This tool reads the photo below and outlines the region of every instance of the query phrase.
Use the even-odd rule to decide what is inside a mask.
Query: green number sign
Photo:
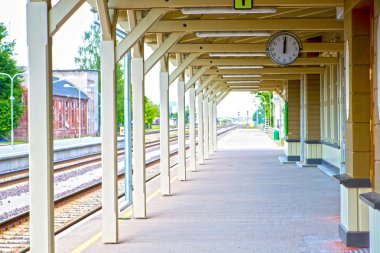
[[[234,0],[234,8],[237,10],[249,10],[253,8],[253,0]]]

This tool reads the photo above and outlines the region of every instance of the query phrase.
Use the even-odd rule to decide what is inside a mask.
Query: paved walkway
[[[148,203],[148,220],[123,220],[120,224],[120,243],[115,245],[103,245],[97,236],[91,238],[100,228],[100,216],[96,217],[82,226],[57,240],[57,252],[69,252],[83,243],[81,249],[85,252],[95,253],[99,252],[168,253],[235,252],[250,253],[281,253],[346,252],[338,237],[339,209],[339,184],[316,168],[301,168],[294,166],[280,165],[278,158],[283,152],[273,141],[256,130],[238,130],[219,141],[219,151],[194,173],[190,173],[188,182],[173,182],[173,196],[167,197],[155,196]],[[153,183],[148,186],[148,197],[153,191]]]

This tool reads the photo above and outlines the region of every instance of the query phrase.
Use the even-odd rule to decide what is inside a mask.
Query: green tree
[[[79,47],[78,52],[78,56],[74,58],[75,62],[80,69],[91,69],[100,70],[100,55],[101,33],[100,26],[94,22],[90,25],[90,30],[85,32],[83,36],[83,45]],[[121,125],[124,121],[124,84],[122,64],[118,63],[116,71],[117,85],[117,122]],[[99,88],[99,92],[101,92],[100,87]],[[100,78],[99,81],[100,84]]]
[[[100,53],[101,35],[101,31],[100,26],[93,22],[90,27],[90,30],[85,32],[83,36],[83,45],[79,47],[78,52],[78,56],[74,58],[75,62],[80,69],[93,69],[100,70]],[[119,63],[116,70],[117,86],[117,121],[119,125],[124,123],[124,83],[123,66]],[[158,106],[154,104],[149,99],[145,97],[145,106],[146,116],[145,123],[148,125],[152,125],[154,118],[159,117],[159,110]]]
[[[189,124],[189,115],[190,117],[189,113],[190,114],[189,110],[189,106],[186,106],[185,111],[185,124]]]
[[[10,134],[11,128],[11,81],[9,77],[0,74],[0,136],[6,137]],[[23,69],[17,66],[17,63],[14,58],[14,51],[15,41],[5,42],[4,40],[8,35],[7,30],[3,23],[0,23],[0,72],[8,74],[12,76],[19,73],[23,73],[25,71]],[[23,91],[21,85],[22,77],[16,77],[14,81],[14,129],[19,125],[18,119],[24,114],[24,106],[22,102],[22,97]]]
[[[144,100],[145,104],[145,124],[149,127],[153,124],[153,120],[158,117],[160,116],[159,109],[158,105],[155,105],[150,99],[145,96]]]
[[[253,92],[251,93],[258,97],[262,96],[266,99],[261,98],[261,107],[264,108],[265,108],[265,115],[267,119],[271,119],[272,124],[273,126],[273,111],[271,114],[270,108],[274,106],[272,102],[273,97],[273,93],[271,90],[268,95],[268,92]],[[254,113],[254,118],[256,117]],[[271,105],[269,104],[270,102],[271,104]],[[256,114],[258,112],[257,110]]]

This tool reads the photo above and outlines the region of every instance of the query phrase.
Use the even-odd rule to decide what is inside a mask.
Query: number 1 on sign
[[[249,10],[253,8],[253,0],[234,0],[234,8],[238,10]]]

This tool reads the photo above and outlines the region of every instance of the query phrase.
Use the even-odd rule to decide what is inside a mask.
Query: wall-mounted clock
[[[299,56],[302,49],[302,44],[299,39],[295,34],[288,32],[280,32],[273,35],[269,40],[267,44],[267,50],[271,59],[276,63],[280,65],[288,65],[294,62]]]

